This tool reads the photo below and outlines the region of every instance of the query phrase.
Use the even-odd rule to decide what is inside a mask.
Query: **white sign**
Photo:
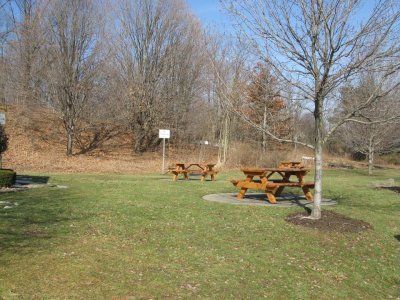
[[[169,139],[170,137],[170,130],[164,129],[159,129],[159,138]]]
[[[6,118],[4,113],[0,113],[0,125],[5,125],[6,123]]]

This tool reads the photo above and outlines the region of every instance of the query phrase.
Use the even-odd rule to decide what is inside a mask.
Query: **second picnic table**
[[[305,182],[304,178],[310,170],[303,167],[293,167],[289,168],[280,166],[281,167],[265,168],[260,169],[252,168],[240,169],[246,175],[246,179],[242,180],[232,180],[231,182],[236,186],[241,188],[237,196],[238,199],[243,199],[248,189],[251,188],[257,189],[265,191],[269,202],[275,204],[276,202],[276,196],[280,195],[285,187],[301,187],[307,200],[312,203],[313,199],[313,196],[309,189],[314,187],[314,182]],[[279,179],[270,179],[273,174],[279,174],[281,178]],[[295,181],[290,181],[290,177],[296,176],[297,180]],[[254,180],[254,177],[258,177],[260,180]]]
[[[171,173],[174,174],[173,179],[173,181],[176,181],[179,175],[182,174],[187,181],[189,178],[188,174],[197,172],[201,174],[201,181],[204,181],[207,176],[211,176],[211,180],[215,180],[215,175],[218,173],[214,169],[215,164],[209,163],[175,163],[175,167],[171,167]]]

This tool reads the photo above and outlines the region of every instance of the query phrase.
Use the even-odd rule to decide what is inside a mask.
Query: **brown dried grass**
[[[23,172],[62,172],[73,173],[77,172],[90,173],[152,173],[160,171],[162,158],[160,153],[155,152],[138,155],[133,154],[130,145],[129,134],[124,133],[108,141],[98,149],[85,155],[74,155],[68,158],[65,154],[65,135],[63,130],[61,121],[53,111],[41,109],[32,109],[28,110],[18,107],[8,107],[6,113],[7,122],[6,127],[6,131],[9,137],[9,147],[3,158],[3,167],[13,169],[20,173]]]
[[[80,150],[75,148],[76,154],[71,157],[65,156],[65,134],[61,120],[54,111],[45,109],[23,108],[15,106],[5,108],[7,121],[6,131],[9,136],[9,147],[3,158],[3,167],[13,169],[19,173],[23,172],[58,173],[120,173],[124,174],[157,173],[161,171],[162,157],[162,150],[137,155],[132,152],[132,142],[130,132],[123,131],[92,151],[85,154],[77,154]],[[229,150],[229,159],[223,169],[236,169],[246,167],[259,167],[276,166],[283,160],[301,161],[302,156],[313,156],[311,149],[300,149],[294,152],[291,145],[277,146],[263,154],[260,145],[248,143],[234,143]],[[204,146],[198,144],[180,145],[171,145],[167,142],[166,149],[167,157],[165,162],[167,167],[175,162],[194,163],[217,162],[218,148],[212,145]],[[346,162],[355,164],[348,159],[324,155],[327,163],[345,160]],[[307,166],[312,167],[312,162]]]
[[[272,147],[274,148],[267,149],[265,153],[262,150],[260,145],[248,143],[236,143],[230,150],[229,160],[227,163],[227,167],[232,168],[254,167],[257,168],[278,166],[281,161],[302,161],[302,156],[312,156],[309,149],[303,149],[294,151],[291,145],[280,145]]]

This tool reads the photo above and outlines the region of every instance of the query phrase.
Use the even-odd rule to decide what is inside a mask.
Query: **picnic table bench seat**
[[[286,182],[283,180],[277,180],[273,179],[275,180],[269,180],[270,182],[275,183],[279,186],[284,186],[291,187],[291,186],[295,187],[299,187],[306,186],[310,188],[314,188],[315,187],[315,183],[313,182],[302,182],[304,183],[296,182]]]
[[[173,181],[177,181],[176,180],[179,174],[183,174],[185,179],[187,180],[189,179],[188,176],[189,171],[184,169],[172,169],[171,172],[172,173],[174,174],[173,179]]]
[[[188,170],[177,170],[173,169],[175,170],[170,171],[175,174],[176,172],[176,174],[185,173],[190,173],[190,171]]]
[[[304,186],[308,186],[310,188],[314,188],[315,184],[314,182],[305,182],[302,184],[298,182],[286,182],[282,180],[269,180],[267,186],[275,187],[282,186],[288,186],[288,187],[292,186],[296,187],[300,186],[300,187]],[[245,185],[248,183],[253,183],[260,184],[263,182],[260,180],[253,180],[250,182],[243,180],[233,179],[235,180],[231,180],[231,183],[236,186],[239,184],[239,186],[241,185]]]

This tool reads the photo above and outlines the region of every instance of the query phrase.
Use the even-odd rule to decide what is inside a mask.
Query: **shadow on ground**
[[[381,189],[385,189],[390,190],[394,192],[400,193],[400,186],[395,186],[391,187],[381,187]]]
[[[238,193],[222,193],[218,194],[214,194],[202,196],[204,200],[223,203],[238,205],[268,206],[273,207],[291,207],[296,206],[301,207],[309,213],[312,206],[312,202],[307,201],[304,196],[300,195],[292,194],[283,194],[277,197],[277,204],[272,204],[267,201],[265,193],[246,193],[245,199],[238,200],[236,197]],[[329,199],[322,199],[321,205],[334,205],[338,203],[333,200]]]
[[[74,205],[71,201],[68,193],[59,189],[47,188],[33,191],[25,191],[14,193],[9,193],[0,198],[2,205],[0,208],[0,256],[8,252],[19,253],[24,254],[29,253],[31,248],[44,248],[48,247],[54,237],[67,234],[70,230],[69,224],[73,221],[84,217],[82,214],[78,215],[73,212]],[[45,178],[39,178],[43,182]]]
[[[24,184],[32,184],[30,183],[37,184],[47,184],[50,178],[51,177],[45,176],[40,176],[22,175],[17,175],[16,179],[17,181],[17,183]]]

